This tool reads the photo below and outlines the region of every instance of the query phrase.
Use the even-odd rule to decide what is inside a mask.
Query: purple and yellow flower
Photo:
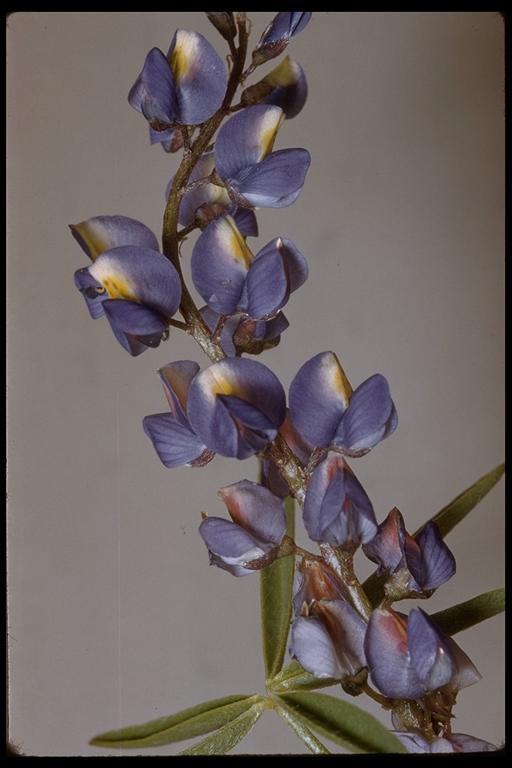
[[[349,603],[342,599],[317,601],[313,604],[310,615],[297,617],[292,625],[291,634],[290,654],[308,671],[318,678],[332,678],[342,680],[355,677],[366,665],[364,651],[365,623]]]
[[[211,563],[237,576],[242,576],[269,565],[275,558],[286,531],[286,519],[282,500],[272,494],[267,488],[248,480],[244,480],[219,490],[219,495],[226,505],[233,522],[217,517],[206,517],[198,528],[209,552]]]
[[[204,229],[212,221],[227,214],[232,216],[241,234],[245,237],[258,235],[258,225],[254,211],[236,207],[231,200],[225,187],[207,182],[186,192],[181,198],[179,212],[179,224],[184,227],[192,225],[195,221]],[[205,153],[201,156],[191,172],[189,179],[189,184],[211,176],[215,163],[213,151]],[[167,200],[171,189],[173,178],[167,186],[165,195]]]
[[[316,355],[301,367],[291,384],[289,400],[291,417],[298,431],[314,446],[329,447],[351,457],[361,456],[395,431],[398,421],[396,410],[390,395],[388,381],[380,374],[374,374],[353,391],[335,354],[328,351]]]
[[[388,573],[393,576],[394,589],[402,589],[406,594],[434,590],[450,579],[456,571],[455,559],[451,551],[442,539],[437,525],[433,521],[428,522],[415,539],[406,530],[402,515],[398,509],[394,508],[380,525],[374,538],[363,545],[363,551],[368,558],[379,565],[378,574]]]
[[[185,360],[171,363],[158,370],[169,406],[169,412],[145,416],[143,426],[145,432],[150,439],[162,463],[168,468],[186,465],[193,466],[203,466],[215,456],[197,436],[191,426],[187,414],[188,391],[192,380],[199,370],[199,365],[192,361]]]
[[[247,106],[262,103],[278,106],[283,110],[286,119],[291,119],[297,116],[306,102],[308,90],[306,77],[303,68],[288,56],[283,61],[261,80],[257,83],[245,89],[241,97],[241,102]]]
[[[255,361],[243,358],[233,358],[215,363],[194,377],[189,388],[187,406],[188,417],[193,430],[209,449],[227,457],[246,458],[259,452],[276,437],[278,430],[286,415],[286,400],[283,388],[276,376],[265,366]]]
[[[453,639],[441,631],[427,614],[419,608],[413,608],[408,617],[392,610],[377,609],[373,611],[368,624],[364,645],[368,666],[373,682],[384,695],[392,698],[419,699],[430,692],[442,690],[452,697],[461,689],[477,682],[481,677],[471,661]]]
[[[102,316],[106,316],[119,343],[133,356],[139,355],[148,348],[158,346],[161,340],[167,337],[170,318],[177,312],[181,298],[181,281],[175,268],[158,250],[158,243],[153,233],[142,223],[124,216],[97,216],[70,227],[72,234],[92,261],[92,265],[75,271],[75,284],[84,297],[91,316],[95,319]]]
[[[253,63],[257,65],[261,64],[268,60],[277,56],[286,48],[291,38],[301,32],[307,25],[311,18],[312,12],[280,12],[274,18],[264,31],[253,53]]]
[[[375,536],[377,525],[373,508],[371,502],[363,488],[343,458],[333,451],[317,465],[311,477],[306,492],[303,515],[304,524],[311,539],[317,542],[326,543],[353,551],[362,543],[368,542]]]
[[[278,237],[269,242],[254,256],[231,216],[225,216],[211,223],[197,240],[193,250],[191,262],[192,278],[196,288],[209,307],[219,314],[226,315],[242,313],[255,320],[267,320],[275,316],[286,303],[290,294],[301,286],[308,277],[307,260],[288,238]]]
[[[407,749],[409,753],[429,753],[433,754],[444,753],[486,752],[497,750],[496,746],[488,742],[466,734],[454,733],[441,737],[437,737],[430,741],[422,733],[393,731],[393,733],[404,745]]]
[[[224,183],[231,199],[238,206],[250,208],[261,207],[279,208],[291,205],[297,198],[301,192],[310,163],[310,156],[307,150],[299,148],[272,151],[278,130],[285,117],[283,110],[277,106],[260,104],[245,109],[232,116],[220,129],[215,145],[214,152],[216,173]]]
[[[128,98],[130,105],[145,116],[154,131],[165,131],[178,125],[197,125],[211,117],[220,107],[224,98],[227,84],[227,73],[223,62],[211,44],[200,33],[177,29],[166,56],[159,48],[154,48],[148,53],[142,70],[130,91]]]

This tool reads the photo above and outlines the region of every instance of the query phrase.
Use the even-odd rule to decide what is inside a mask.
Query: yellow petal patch
[[[89,269],[90,274],[105,288],[110,298],[115,299],[122,299],[138,301],[138,299],[135,287],[130,279],[122,270],[118,264],[114,263],[109,259],[105,258],[94,263]]]
[[[292,85],[298,81],[300,71],[298,66],[288,55],[282,62],[265,77],[263,78],[263,82],[274,87],[284,87]]]
[[[228,216],[219,221],[218,234],[223,243],[223,245],[233,257],[233,259],[244,266],[248,270],[253,262],[253,255],[236,225],[232,217]]]
[[[99,255],[110,247],[108,235],[100,224],[96,223],[92,225],[87,220],[75,225],[71,225],[71,229],[76,233],[83,242],[87,249],[91,260],[94,261]]]
[[[330,384],[341,397],[345,408],[348,407],[350,397],[351,397],[353,390],[347,377],[337,357],[334,353],[331,353],[324,358],[323,364],[325,368],[325,372],[328,378]]]
[[[263,119],[259,129],[259,140],[258,142],[260,149],[258,160],[259,163],[271,152],[279,129],[285,118],[285,114],[278,106],[267,111]]]
[[[171,55],[170,65],[176,81],[179,84],[188,74],[197,56],[199,40],[195,33],[183,30],[177,30],[175,45]]]

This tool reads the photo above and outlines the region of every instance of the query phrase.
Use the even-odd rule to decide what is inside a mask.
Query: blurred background
[[[238,462],[219,457],[204,469],[164,469],[141,427],[142,416],[167,409],[156,368],[175,359],[203,360],[192,339],[176,330],[168,342],[134,360],[117,344],[106,321],[92,322],[73,283],[73,272],[88,262],[66,227],[97,214],[123,214],[144,221],[159,237],[166,185],[180,159],[149,145],[146,121],[127,104],[127,95],[151,46],[166,50],[177,27],[204,33],[223,56],[227,46],[202,13],[135,13],[17,12],[7,21],[9,518],[8,527],[9,689],[10,740],[28,755],[108,755],[87,745],[96,733],[162,716],[207,699],[234,693],[263,692],[257,575],[239,579],[209,566],[206,550],[197,532],[201,511],[224,515],[217,488],[256,475],[256,460]],[[283,125],[275,148],[307,147],[313,161],[301,196],[290,209],[259,212],[260,239],[250,241],[256,250],[279,233],[292,239],[309,260],[310,278],[285,309],[291,324],[278,347],[259,358],[276,372],[286,389],[301,364],[319,351],[336,351],[354,387],[376,371],[387,376],[400,418],[397,433],[353,465],[381,521],[393,505],[399,506],[411,531],[504,458],[504,31],[498,13],[318,13],[287,50],[305,69],[311,94],[301,115]],[[447,539],[457,558],[457,574],[425,607],[432,612],[504,584],[504,502],[503,481]],[[500,744],[504,734],[504,624],[502,615],[455,637],[483,675],[482,682],[460,693],[454,729]],[[267,711],[237,753],[302,753],[302,745],[284,723]],[[254,45],[273,14],[251,13]],[[362,697],[358,702],[388,724],[388,716]],[[150,754],[175,754],[184,744],[151,750]],[[358,557],[359,572],[363,578],[372,566]],[[187,276],[192,237],[183,248]],[[276,65],[274,60],[256,72],[252,82]]]

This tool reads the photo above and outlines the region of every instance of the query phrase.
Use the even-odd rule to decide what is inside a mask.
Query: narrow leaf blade
[[[427,522],[431,521],[436,523],[443,538],[459,523],[463,520],[476,505],[488,494],[501,478],[505,470],[505,464],[502,463],[482,477],[475,483],[461,493]],[[364,583],[363,587],[372,605],[376,606],[381,602],[384,596],[384,586],[386,579],[385,573],[379,577],[375,571]],[[426,522],[414,533],[415,538],[425,526]]]
[[[179,753],[181,755],[212,755],[225,754],[235,747],[251,730],[263,712],[264,704],[260,703],[253,705],[250,709],[233,720],[227,723],[217,731],[193,746]]]
[[[306,725],[337,744],[353,752],[366,753],[406,753],[406,749],[396,737],[372,716],[355,705],[328,695],[314,692],[285,693],[279,697]]]
[[[291,617],[292,605],[292,594],[295,560],[293,554],[279,559],[260,572],[260,601],[262,636],[263,654],[266,679],[272,678],[282,667],[284,659]],[[287,533],[292,538],[294,534],[294,501],[292,497],[288,497],[285,501],[285,507],[287,518]]]
[[[431,521],[436,523],[443,538],[460,522],[465,518],[470,511],[488,494],[501,478],[505,470],[505,464],[502,463],[482,477],[459,495],[433,517],[432,516]],[[416,537],[425,526],[426,523],[418,529],[414,535]]]
[[[276,705],[276,711],[279,715],[292,729],[312,753],[317,754],[330,754],[330,751],[321,743],[307,726],[303,720],[281,702],[281,705]]]
[[[226,697],[210,700],[193,707],[182,710],[172,715],[153,720],[143,724],[130,726],[117,730],[108,731],[95,737],[89,742],[93,746],[112,748],[128,748],[151,747],[163,745],[199,736],[217,729],[250,709],[262,697],[254,696],[231,695]]]
[[[432,618],[442,630],[448,634],[452,635],[471,627],[487,619],[499,614],[505,610],[505,591],[502,587],[482,594],[469,600],[433,614]]]

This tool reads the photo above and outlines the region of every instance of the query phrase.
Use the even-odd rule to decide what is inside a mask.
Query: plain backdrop
[[[197,532],[201,512],[225,514],[217,489],[243,478],[255,479],[256,462],[217,458],[205,470],[163,468],[141,428],[142,416],[166,409],[156,369],[177,358],[205,362],[192,339],[176,330],[168,342],[134,360],[117,344],[105,320],[92,321],[73,283],[73,272],[88,262],[66,226],[97,214],[123,214],[143,221],[160,235],[165,187],[179,159],[149,145],[146,121],[127,104],[127,94],[152,46],[166,50],[176,28],[199,30],[225,55],[227,46],[201,13],[132,13],[18,12],[8,17],[8,296],[9,506],[8,531],[9,687],[10,740],[28,755],[106,755],[87,741],[101,731],[156,718],[207,699],[233,693],[263,692],[257,575],[237,579],[208,565],[207,552]],[[310,94],[302,114],[283,125],[275,148],[305,146],[313,158],[304,190],[295,205],[282,211],[260,210],[260,239],[251,241],[256,250],[279,233],[293,239],[309,260],[310,278],[285,309],[291,324],[279,346],[262,357],[287,387],[301,364],[319,351],[335,350],[354,386],[377,371],[388,377],[400,420],[397,432],[354,466],[381,521],[394,504],[402,510],[411,531],[503,458],[504,368],[504,36],[502,19],[497,13],[318,13],[288,49],[307,72]],[[504,583],[504,482],[447,539],[457,558],[457,575],[424,607],[433,612]],[[454,729],[500,744],[504,733],[504,623],[501,616],[456,636],[483,675],[482,682],[460,693]],[[269,711],[235,751],[241,753],[302,752],[302,743]],[[253,13],[254,43],[273,14]],[[361,698],[358,702],[389,724],[388,716]],[[151,750],[155,754],[177,754],[183,744]],[[187,275],[192,237],[183,249]],[[371,565],[358,557],[362,577]]]

